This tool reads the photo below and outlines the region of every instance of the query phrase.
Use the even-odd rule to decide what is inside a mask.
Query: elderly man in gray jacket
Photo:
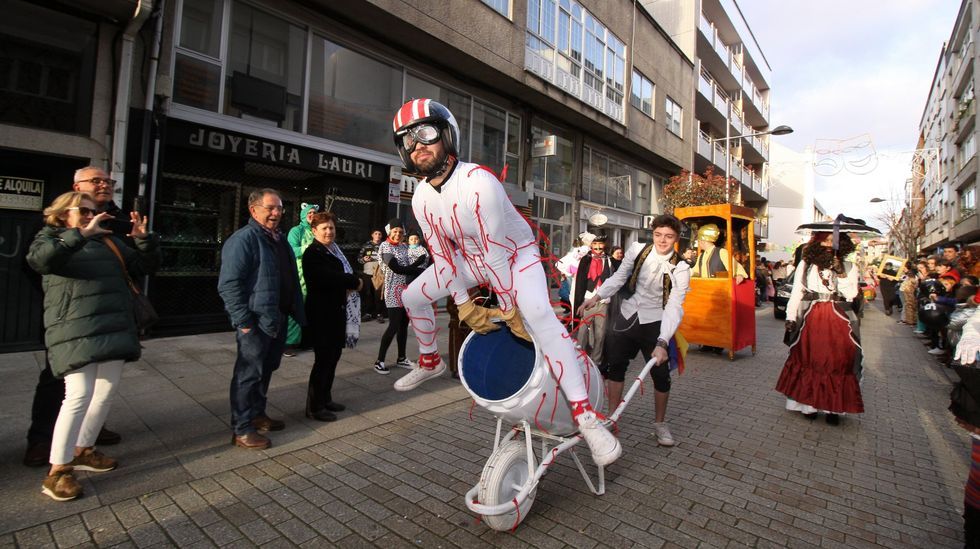
[[[266,413],[267,393],[273,372],[279,367],[285,344],[287,318],[291,315],[301,326],[305,324],[304,308],[294,252],[278,229],[283,213],[283,202],[277,190],[266,188],[251,193],[248,200],[251,217],[247,225],[231,235],[223,247],[218,289],[236,333],[238,352],[230,388],[232,436],[232,444],[249,449],[264,449],[271,445],[270,440],[256,431],[280,431],[285,426],[283,421],[269,418]]]

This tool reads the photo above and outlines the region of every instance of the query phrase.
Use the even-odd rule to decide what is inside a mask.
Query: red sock
[[[419,362],[419,366],[422,368],[431,370],[436,368],[441,362],[441,358],[437,351],[433,353],[424,353],[420,355]]]
[[[586,399],[584,400],[574,401],[570,403],[573,419],[577,419],[580,415],[586,412],[595,412],[589,401]]]

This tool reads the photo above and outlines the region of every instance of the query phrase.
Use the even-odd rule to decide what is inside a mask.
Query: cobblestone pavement
[[[334,398],[350,407],[335,424],[319,424],[302,417],[311,354],[285,360],[270,390],[270,415],[287,419],[287,430],[273,434],[270,451],[247,451],[229,446],[227,387],[234,355],[233,334],[215,334],[147,341],[143,360],[128,367],[107,425],[123,434],[122,444],[104,449],[122,463],[118,470],[100,475],[80,473],[86,496],[70,503],[55,503],[39,493],[44,471],[19,465],[40,353],[0,354],[2,432],[7,443],[0,452],[0,546],[210,547],[214,546],[553,547],[643,546],[656,547],[962,547],[962,493],[968,466],[968,438],[946,411],[952,373],[940,367],[911,333],[875,308],[867,312],[864,325],[866,414],[846,417],[838,428],[784,411],[782,396],[772,391],[785,357],[781,327],[768,306],[758,312],[759,343],[756,357],[743,350],[733,363],[716,355],[691,352],[686,373],[674,381],[668,417],[678,446],[660,449],[651,435],[652,387],[634,401],[620,422],[624,456],[607,471],[607,494],[593,497],[566,453],[544,478],[528,516],[514,533],[492,531],[465,509],[463,494],[477,482],[492,447],[494,423],[448,375],[405,395],[390,388],[403,369],[381,377],[370,369],[383,325],[368,324],[358,350],[344,353]]]

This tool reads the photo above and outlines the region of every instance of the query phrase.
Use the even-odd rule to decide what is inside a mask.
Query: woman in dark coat
[[[65,396],[56,421],[49,460],[52,466],[42,485],[42,493],[58,501],[71,500],[81,495],[82,488],[73,475],[74,470],[101,472],[115,469],[117,462],[95,450],[95,442],[104,422],[121,377],[124,363],[140,359],[141,349],[133,309],[133,299],[129,278],[151,273],[159,263],[158,241],[146,232],[146,219],[131,213],[133,250],[100,224],[114,219],[107,212],[96,213],[94,200],[86,193],[70,192],[59,196],[44,210],[45,224],[32,242],[26,258],[29,265],[43,276],[45,343],[53,374],[65,379]]]
[[[335,412],[343,411],[346,407],[332,400],[331,391],[337,366],[344,346],[354,348],[359,338],[361,277],[354,273],[348,261],[335,241],[336,229],[336,217],[332,212],[314,214],[311,223],[314,239],[302,256],[303,273],[307,289],[305,309],[310,332],[314,342],[315,361],[310,374],[306,407],[306,416],[317,421],[333,421],[337,419]]]

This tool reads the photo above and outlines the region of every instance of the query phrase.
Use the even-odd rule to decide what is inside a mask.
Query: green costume
[[[314,240],[311,226],[307,221],[307,213],[316,206],[309,203],[301,209],[299,217],[299,224],[291,229],[287,235],[287,239],[297,259],[300,287],[305,301],[307,291],[305,279],[303,274],[302,257],[305,250]],[[291,316],[288,322],[286,345],[299,345],[302,338],[302,329]]]

